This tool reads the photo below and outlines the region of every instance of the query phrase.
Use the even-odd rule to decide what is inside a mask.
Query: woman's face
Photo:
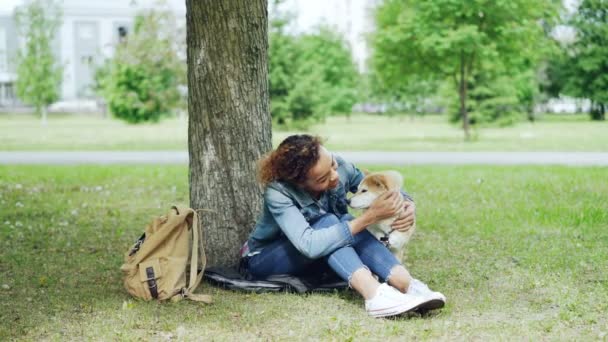
[[[308,171],[306,180],[303,185],[304,188],[315,195],[336,187],[339,183],[339,176],[337,170],[337,163],[334,157],[322,146],[320,148],[320,157],[316,164]]]

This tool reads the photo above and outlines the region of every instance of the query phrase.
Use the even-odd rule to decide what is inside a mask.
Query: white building
[[[12,105],[14,102],[14,97],[13,84],[16,78],[15,72],[15,68],[11,61],[14,57],[14,54],[18,45],[16,37],[15,26],[12,17],[12,12],[7,11],[0,8],[0,107],[4,105]]]
[[[63,16],[63,22],[58,31],[53,48],[60,62],[64,66],[63,79],[61,87],[61,100],[59,106],[80,105],[90,106],[92,101],[81,101],[94,98],[92,88],[94,74],[96,69],[104,59],[112,56],[115,47],[122,35],[128,35],[132,28],[133,21],[137,11],[146,8],[156,7],[157,3],[153,0],[140,0],[136,2],[125,0],[64,0],[62,4]],[[17,48],[23,44],[23,38],[17,36],[12,9],[7,10],[0,7],[0,105],[14,105],[16,101],[12,84],[16,78],[13,59]],[[185,25],[185,0],[169,0],[166,4],[175,14],[178,19],[178,24]],[[21,1],[18,5],[24,5]]]

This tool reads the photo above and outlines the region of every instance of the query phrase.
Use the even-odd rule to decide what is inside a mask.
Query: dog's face
[[[403,181],[401,174],[395,171],[386,171],[380,172],[371,173],[365,176],[359,185],[357,192],[350,200],[349,204],[351,208],[360,209],[364,209],[370,207],[373,201],[385,192],[390,191],[398,190],[401,188]]]

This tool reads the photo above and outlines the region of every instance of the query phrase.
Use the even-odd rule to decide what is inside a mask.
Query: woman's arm
[[[304,255],[312,259],[318,258],[326,255],[341,247],[345,246],[354,242],[353,234],[347,222],[340,222],[332,226],[321,229],[313,229],[302,214],[291,198],[276,190],[268,187],[265,193],[265,203],[279,226],[283,232],[294,246],[299,251]]]
[[[327,255],[337,249],[354,242],[353,236],[363,230],[369,225],[397,214],[403,204],[399,192],[391,192],[384,194],[374,201],[370,208],[359,217],[351,221],[339,222],[327,228],[317,229],[312,228],[290,198],[275,189],[268,188],[265,193],[265,202],[278,225],[296,249],[309,258],[314,259]]]
[[[365,229],[368,225],[373,224],[381,220],[394,216],[400,211],[403,204],[403,200],[399,192],[394,191],[392,192],[387,192],[376,199],[368,209],[364,211],[362,215],[350,222],[351,233],[355,234]]]

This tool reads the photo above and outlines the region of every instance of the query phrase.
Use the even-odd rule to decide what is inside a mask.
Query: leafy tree
[[[381,103],[386,110],[385,114],[390,116],[408,113],[412,119],[417,115],[423,115],[430,111],[436,112],[441,102],[436,89],[442,84],[438,80],[426,79],[418,75],[412,75],[392,85],[386,84],[379,78],[377,73],[369,73],[364,76],[368,82],[362,86],[367,88],[360,92],[368,91],[364,101],[374,103]]]
[[[504,126],[509,125],[516,121],[520,114],[517,93],[517,89],[514,83],[514,78],[506,75],[494,75],[491,73],[476,73],[470,80],[467,85],[469,98],[467,102],[467,110],[470,124],[480,124],[497,123]],[[453,120],[458,121],[463,120],[458,111],[454,111]]]
[[[515,94],[522,110],[526,114],[529,121],[534,122],[536,118],[534,111],[535,104],[540,103],[542,98],[541,87],[542,86],[540,77],[538,73],[541,68],[539,65],[539,70],[529,69],[531,70],[526,70],[515,76],[512,83],[515,88]]]
[[[395,87],[414,76],[430,79],[443,80],[449,77],[458,93],[458,112],[467,140],[469,136],[470,119],[467,101],[472,98],[471,87],[482,84],[496,86],[496,82],[511,74],[534,66],[546,36],[540,22],[552,20],[557,8],[555,1],[498,0],[494,1],[480,0],[385,0],[376,13],[377,31],[373,38],[375,49],[373,57],[373,67],[385,85]]]
[[[312,82],[311,88],[317,88],[316,100],[313,106],[313,111],[322,118],[333,113],[350,113],[353,105],[356,101],[356,84],[358,75],[350,50],[344,40],[340,35],[326,27],[320,27],[317,32],[300,36],[298,41],[299,49],[298,64],[296,80],[303,80],[303,83]]]
[[[269,48],[268,52],[269,74],[269,90],[271,105],[271,113],[273,121],[281,125],[287,124],[292,118],[290,107],[287,97],[296,84],[294,75],[296,71],[297,67],[296,59],[298,54],[296,37],[287,33],[287,28],[291,19],[289,13],[279,12],[278,7],[281,1],[275,1],[272,8],[272,13],[274,17],[269,21]]]
[[[566,85],[570,76],[569,75],[569,58],[566,47],[560,46],[555,52],[548,57],[543,70],[544,72],[545,78],[541,84],[541,91],[545,93],[548,97],[555,98],[564,93]]]
[[[270,21],[269,64],[271,111],[273,121],[280,125],[304,128],[313,122],[323,120],[327,115],[335,113],[350,113],[352,107],[356,100],[356,94],[358,73],[353,62],[349,48],[341,36],[327,28],[321,27],[313,33],[294,35],[288,33],[287,29],[292,16],[277,11],[275,2],[274,12],[275,17]]]
[[[587,98],[592,101],[591,118],[595,120],[605,120],[605,114],[608,104],[608,0],[582,0],[577,12],[571,21],[571,25],[576,29],[576,39],[570,48],[569,55],[566,65],[558,65],[564,68],[567,80],[564,87],[564,92],[573,96]]]
[[[181,97],[179,87],[185,84],[185,63],[178,57],[176,46],[179,42],[176,31],[172,29],[176,27],[174,15],[169,10],[147,10],[136,16],[133,33],[117,45],[114,56],[96,73],[97,90],[106,100],[111,113],[116,117],[130,123],[151,122],[157,122],[163,117],[169,116],[180,104]]]
[[[54,37],[62,21],[60,7],[53,1],[34,0],[29,2],[22,8],[16,9],[15,18],[19,35],[25,38],[25,47],[17,52],[16,59],[17,67],[16,94],[24,102],[34,106],[37,114],[41,115],[43,126],[47,121],[47,106],[59,99],[59,89],[62,79],[63,67],[57,62],[51,46]]]

